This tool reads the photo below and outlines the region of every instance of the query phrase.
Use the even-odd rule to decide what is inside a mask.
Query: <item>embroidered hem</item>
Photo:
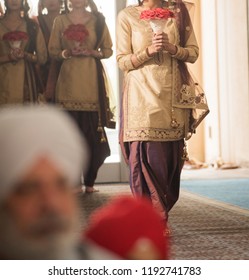
[[[185,128],[173,129],[161,129],[147,128],[143,128],[145,129],[129,130],[125,130],[124,133],[124,142],[139,141],[174,141],[178,140],[183,139],[185,134],[184,129]]]

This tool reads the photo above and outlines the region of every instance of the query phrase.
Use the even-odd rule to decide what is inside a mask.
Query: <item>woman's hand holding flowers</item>
[[[22,49],[18,48],[15,48],[17,49],[13,49],[13,55],[18,59],[23,59],[24,57],[24,52]]]
[[[176,46],[170,43],[169,40],[168,36],[166,33],[162,32],[163,33],[158,33],[153,35],[152,42],[152,44],[148,49],[149,54],[152,55],[160,51],[167,51],[171,54],[174,55],[177,51]]]
[[[22,49],[18,48],[13,48],[15,49],[11,49],[9,56],[13,61],[17,61],[24,58],[24,51]]]
[[[69,55],[68,56],[78,57],[83,55],[83,49],[79,48],[74,48],[69,51],[68,52]]]
[[[88,50],[84,48],[74,48],[70,49],[66,49],[62,51],[62,56],[65,60],[66,59],[73,57],[77,57],[90,56],[91,54],[90,55],[90,50]]]
[[[71,51],[71,56],[75,57],[90,56],[91,56],[91,50],[84,48],[73,48]]]
[[[103,53],[101,51],[89,49],[83,48],[79,48],[75,49],[72,49],[71,52],[71,56],[80,57],[84,56],[89,57],[89,56],[97,58],[103,58]]]
[[[166,33],[162,33],[162,42],[163,46],[162,50],[168,51],[171,55],[175,55],[177,51],[177,47],[173,44],[169,42],[169,39],[167,34]]]

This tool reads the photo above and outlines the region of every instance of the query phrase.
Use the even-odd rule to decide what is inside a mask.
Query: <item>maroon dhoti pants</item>
[[[181,141],[157,142],[136,142],[124,143],[126,146],[126,151],[129,151],[128,160],[130,171],[130,186],[134,196],[146,196],[150,198],[154,207],[158,210],[163,220],[167,220],[169,212],[179,198],[180,180],[180,176],[184,161],[182,160],[184,141],[180,140]]]

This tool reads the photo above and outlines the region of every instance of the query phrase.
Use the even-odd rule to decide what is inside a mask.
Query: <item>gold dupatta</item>
[[[173,106],[180,108],[192,109],[189,118],[189,124],[187,133],[186,140],[190,139],[193,133],[195,133],[197,127],[208,114],[210,111],[207,102],[206,96],[202,88],[197,80],[194,76],[189,70],[185,62],[181,61],[178,61],[178,66],[181,74],[182,86],[179,91],[178,95],[173,99]],[[184,4],[182,0],[176,0],[174,1],[168,1],[168,5],[175,11],[177,21],[179,29],[180,41],[180,45],[183,46],[187,38],[186,32],[185,32],[187,28],[192,28],[191,14],[190,10],[193,13],[194,4],[186,1]]]

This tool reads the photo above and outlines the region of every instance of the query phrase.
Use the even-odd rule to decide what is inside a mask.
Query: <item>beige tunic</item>
[[[56,87],[56,103],[68,110],[83,111],[98,111],[99,108],[98,103],[98,88],[97,71],[95,58],[91,57],[73,57],[64,61],[61,54],[64,49],[70,49],[72,46],[72,42],[63,37],[63,33],[72,22],[67,15],[61,15],[55,19],[49,43],[49,52],[52,58],[59,60],[63,60],[62,66],[59,75]],[[85,25],[89,33],[89,35],[85,43],[88,49],[95,49],[97,41],[95,27],[96,29],[96,18],[93,14],[90,20]],[[99,46],[103,53],[105,59],[112,55],[112,41],[106,25],[104,31],[104,36],[101,45]]]
[[[25,75],[25,63],[23,59],[14,64],[12,62],[0,64],[0,105],[9,104],[20,103],[24,103],[24,91],[28,91],[25,87]],[[36,42],[36,52],[38,60],[38,63],[43,64],[46,62],[47,56],[47,51],[44,39],[40,29],[38,31]],[[4,56],[10,54],[10,47],[7,41],[2,40],[4,34],[10,31],[5,26],[0,19],[0,56]],[[26,24],[25,22],[17,29],[20,31],[27,32]],[[28,41],[23,41],[21,44],[21,48],[24,50],[28,43]],[[26,77],[26,79],[29,78],[31,77]],[[28,90],[30,91],[33,89]]]
[[[140,12],[136,6],[130,6],[121,11],[118,16],[117,31],[117,59],[119,67],[125,72],[124,82],[123,105],[124,131],[124,141],[171,141],[185,138],[190,110],[185,108],[180,108],[177,96],[181,86],[181,80],[177,61],[180,59],[191,63],[195,62],[198,56],[198,47],[194,33],[192,28],[187,27],[188,37],[184,47],[179,47],[179,34],[175,19],[170,19],[165,23],[164,32],[168,34],[170,42],[178,46],[177,54],[174,57],[167,52],[163,52],[163,63],[159,66],[154,57],[150,59],[146,53],[146,49],[152,42],[152,30],[148,21],[140,19]],[[142,61],[144,57],[145,62],[135,69],[131,62],[131,56],[135,53]],[[176,119],[179,126],[174,129],[171,125],[172,118]],[[174,111],[172,116],[172,108]]]

